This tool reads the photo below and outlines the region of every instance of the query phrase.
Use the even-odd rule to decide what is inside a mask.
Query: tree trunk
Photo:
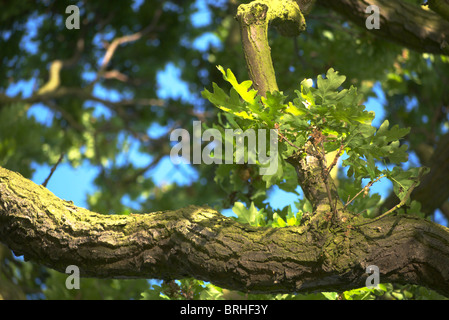
[[[229,289],[251,292],[276,293],[280,292],[339,291],[365,286],[367,265],[379,266],[381,282],[413,283],[428,287],[449,296],[449,229],[426,220],[410,216],[389,216],[376,221],[355,218],[326,229],[305,221],[302,227],[270,228],[257,228],[240,224],[210,208],[192,206],[174,211],[156,212],[147,214],[115,215],[101,215],[76,206],[55,196],[45,188],[37,185],[16,173],[0,168],[0,240],[18,255],[62,272],[70,265],[78,266],[82,277],[115,278],[144,278],[177,279],[187,277],[195,277]]]

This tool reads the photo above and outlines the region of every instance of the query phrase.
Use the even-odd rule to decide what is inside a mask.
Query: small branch
[[[62,160],[64,156],[64,153],[62,153],[59,158],[55,165],[52,168],[49,175],[42,184],[42,186],[46,187],[50,179],[55,171],[57,167],[60,163]]]
[[[74,66],[78,62],[85,47],[84,42],[84,38],[80,37],[77,41],[76,48],[72,57],[67,60],[63,61],[58,59],[53,61],[50,66],[49,73],[49,78],[47,82],[38,90],[37,95],[43,95],[50,92],[57,90],[60,85],[60,73],[63,68],[69,68]]]
[[[112,71],[105,72],[103,76],[106,79],[112,79],[114,78],[122,82],[127,82],[129,81],[129,77],[126,75],[122,73],[117,70],[110,70]]]
[[[405,205],[408,199],[409,199],[412,192],[416,186],[418,184],[419,180],[416,180],[410,187],[405,196],[400,202],[400,203],[395,206],[386,212],[382,214],[378,217],[375,219],[378,220],[382,218],[382,217],[386,216],[396,210],[400,208],[404,205]]]
[[[449,202],[446,202],[442,204],[439,208],[442,213],[447,221],[449,221]]]
[[[117,48],[122,44],[138,40],[144,35],[149,33],[154,30],[157,24],[162,13],[162,11],[159,7],[155,12],[152,20],[150,24],[146,27],[140,31],[131,35],[124,36],[114,39],[108,48],[103,58],[98,74],[102,74],[106,68],[113,56]]]
[[[371,181],[355,195],[350,201],[345,204],[344,209],[346,209],[348,205],[356,199],[362,192],[366,192],[372,185],[381,179],[385,177],[386,177],[386,175],[382,175],[376,179]]]
[[[320,150],[316,145],[314,141],[315,141],[315,137],[313,135],[310,140],[316,152],[318,158],[320,162],[322,179],[325,186],[329,202],[329,206],[331,207],[331,210],[335,215],[336,211],[336,205],[334,205],[329,185],[328,175],[326,171],[327,169],[325,154],[322,136],[320,130],[319,132],[318,130],[313,133],[318,136],[316,137],[321,146]]]
[[[63,61],[63,67],[65,68],[69,68],[73,67],[77,64],[80,59],[85,47],[85,41],[83,37],[79,37],[81,38],[78,38],[75,51],[71,58],[67,59],[68,60]],[[86,31],[82,32],[85,33],[85,32]]]
[[[47,83],[46,83],[38,90],[37,95],[43,95],[47,93],[55,91],[60,85],[60,72],[63,66],[63,62],[60,60],[56,60],[51,63],[49,73],[49,79]]]
[[[32,103],[45,102],[50,99],[54,99],[61,98],[67,96],[75,96],[81,99],[93,101],[101,103],[113,111],[117,111],[117,108],[136,104],[141,105],[149,105],[154,106],[163,107],[165,104],[164,100],[160,99],[149,98],[145,99],[134,99],[124,100],[116,102],[109,101],[95,96],[90,92],[82,88],[59,87],[57,90],[51,91],[41,95],[34,95],[28,98],[22,98],[18,96],[11,97],[4,94],[0,94],[0,103],[15,103],[13,102]]]
[[[85,131],[85,126],[81,123],[76,120],[75,119],[71,114],[71,113],[66,111],[65,109],[60,107],[52,100],[48,100],[43,102],[51,109],[56,112],[60,114],[63,119],[74,129],[81,133]]]
[[[278,135],[291,146],[299,150],[301,150],[303,149],[294,144],[286,138],[283,134],[279,132],[279,124],[276,123],[275,125],[275,129]]]
[[[411,194],[419,182],[423,173],[421,172],[419,175],[417,180],[413,182],[413,183],[408,190],[407,193],[400,202],[400,203],[396,205],[392,208],[386,212],[377,217],[373,219],[370,219],[371,223],[379,220],[386,216],[405,205],[408,199],[410,198]],[[362,226],[368,224],[366,223],[362,223],[356,226]]]

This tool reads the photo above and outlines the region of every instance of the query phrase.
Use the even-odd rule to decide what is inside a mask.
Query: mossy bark
[[[126,216],[97,214],[60,199],[43,187],[35,184],[16,173],[0,168],[0,240],[18,255],[62,272],[69,265],[78,265],[82,277],[117,278],[144,278],[177,279],[187,277],[195,277],[229,289],[264,293],[342,290],[365,286],[366,267],[373,264],[379,266],[381,282],[413,283],[427,286],[449,296],[449,229],[428,221],[408,216],[390,216],[374,222],[355,219],[326,230],[307,223],[303,227],[269,228],[257,228],[240,224],[210,208],[193,206],[173,211],[155,212],[147,214],[133,214]]]

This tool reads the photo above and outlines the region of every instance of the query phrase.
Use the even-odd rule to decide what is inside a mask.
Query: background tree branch
[[[424,52],[438,54],[449,54],[449,21],[444,20],[441,16],[433,12],[424,10],[415,5],[400,0],[396,1],[380,0],[337,0],[333,1],[317,0],[320,5],[330,8],[339,13],[362,28],[366,28],[365,25],[368,15],[365,11],[368,6],[375,5],[380,8],[380,29],[374,29],[369,32],[384,39],[402,45],[419,52]]]
[[[426,163],[425,160],[423,164],[431,168],[429,173],[425,175],[417,188],[411,193],[411,200],[415,200],[421,203],[423,212],[430,215],[437,209],[444,205],[449,196],[449,191],[446,187],[449,169],[449,134],[445,134],[437,144],[435,149],[431,154],[430,160]],[[400,202],[397,196],[392,193],[382,204],[379,209],[380,213],[383,210],[391,208]]]

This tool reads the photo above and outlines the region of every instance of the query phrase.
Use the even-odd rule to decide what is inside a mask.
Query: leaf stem
[[[276,123],[275,125],[275,129],[278,135],[291,146],[299,150],[301,150],[303,149],[294,144],[286,138],[283,134],[279,132],[279,124]]]

